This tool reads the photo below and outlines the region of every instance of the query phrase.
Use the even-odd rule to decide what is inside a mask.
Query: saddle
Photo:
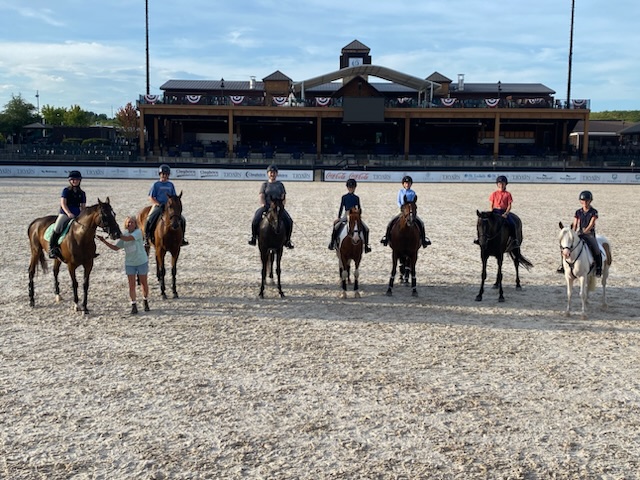
[[[58,239],[58,244],[62,242],[69,230],[71,226],[75,219],[69,219],[64,226],[60,235]],[[52,236],[55,228],[55,222],[45,229],[44,238],[47,242],[50,242]]]

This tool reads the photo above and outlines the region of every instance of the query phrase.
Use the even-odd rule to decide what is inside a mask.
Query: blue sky
[[[209,79],[248,80],[251,75],[260,80],[278,69],[297,82],[338,69],[341,48],[356,39],[370,47],[373,63],[423,78],[436,71],[456,81],[459,73],[465,74],[465,82],[542,83],[556,91],[556,98],[566,99],[567,89],[571,0],[494,0],[490,2],[475,0],[438,2],[415,0],[246,0],[224,1],[200,0],[149,0],[150,34],[150,93],[161,93],[159,87],[169,79]],[[129,101],[134,102],[146,89],[144,0],[0,0],[0,109],[17,93],[34,104],[68,107],[73,105],[110,116]],[[576,0],[571,99],[591,99],[591,110],[640,110],[640,29],[637,0]]]

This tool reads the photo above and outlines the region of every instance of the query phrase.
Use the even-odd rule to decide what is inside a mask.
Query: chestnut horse
[[[400,260],[401,277],[399,281],[408,283],[408,276],[411,275],[412,296],[417,296],[416,279],[416,266],[419,248],[421,247],[421,236],[419,227],[416,222],[417,211],[416,198],[412,201],[407,201],[405,196],[405,202],[402,206],[400,216],[391,229],[389,241],[389,245],[392,249],[392,269],[386,295],[391,296],[397,269],[397,264]]]
[[[350,270],[351,260],[354,264],[354,297],[359,299],[359,266],[363,253],[364,244],[363,237],[363,229],[360,210],[357,206],[350,209],[347,214],[346,223],[342,226],[338,236],[338,246],[336,250],[339,262],[339,271],[341,279],[342,289],[340,298],[346,298],[347,282],[350,281]]]
[[[121,235],[121,231],[117,223],[108,197],[104,203],[98,199],[98,204],[87,207],[72,221],[68,232],[60,243],[60,247],[62,259],[55,257],[53,269],[56,302],[60,301],[60,291],[58,277],[60,267],[62,262],[66,263],[72,281],[74,309],[88,315],[87,301],[89,286],[89,280],[96,253],[95,236],[98,226],[113,239],[118,239]],[[31,254],[29,268],[29,290],[30,306],[35,307],[34,277],[39,263],[43,272],[48,270],[44,251],[49,249],[49,241],[45,239],[45,233],[48,227],[55,223],[57,216],[52,215],[38,218],[31,222],[28,228],[28,234]],[[83,294],[82,306],[78,305],[78,283],[76,277],[76,270],[81,265],[84,271]]]
[[[481,252],[482,270],[480,291],[474,300],[481,301],[484,293],[484,286],[487,275],[487,263],[490,256],[496,257],[497,263],[497,275],[494,287],[499,289],[499,302],[505,302],[503,291],[502,282],[503,277],[502,270],[504,255],[507,251],[510,236],[509,227],[506,220],[499,214],[489,211],[481,212],[477,210],[477,233]],[[519,274],[519,266],[521,265],[528,270],[534,265],[522,255],[519,246],[508,252],[515,266],[516,278],[516,289],[521,290]],[[511,213],[516,223],[516,227],[521,232],[522,224],[519,218],[515,214]]]
[[[156,273],[160,286],[162,299],[167,299],[165,281],[166,270],[165,267],[165,256],[168,251],[171,255],[171,263],[172,285],[173,298],[178,298],[178,294],[176,284],[177,264],[184,235],[182,223],[182,204],[181,200],[182,192],[178,195],[170,196],[163,207],[163,211],[154,228],[153,243],[155,251],[156,267]],[[151,206],[146,206],[137,214],[137,223],[145,235],[146,220],[150,212]],[[149,254],[149,248],[146,253]]]
[[[284,219],[284,206],[281,199],[273,199],[272,197],[269,208],[261,220],[259,227],[258,243],[262,265],[261,280],[261,285],[259,293],[259,298],[264,298],[264,294],[267,272],[269,269],[269,277],[273,280],[273,264],[275,259],[276,264],[277,286],[280,297],[285,297],[281,287],[281,261],[285,240],[286,242],[286,223]]]

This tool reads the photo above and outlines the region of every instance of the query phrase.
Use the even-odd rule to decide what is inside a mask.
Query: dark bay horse
[[[62,259],[58,258],[54,259],[53,273],[54,277],[54,289],[56,296],[56,302],[60,302],[60,292],[58,276],[62,261],[66,263],[72,281],[74,309],[88,315],[87,301],[90,275],[92,270],[96,251],[95,236],[98,226],[113,239],[118,239],[121,235],[121,231],[117,223],[108,197],[104,203],[98,199],[98,204],[87,207],[78,215],[71,224],[68,232],[60,244]],[[49,242],[45,238],[45,233],[48,227],[56,221],[56,216],[52,215],[35,219],[28,227],[28,234],[31,254],[29,268],[29,290],[30,306],[35,307],[34,277],[39,263],[43,272],[47,273],[47,263],[44,253],[49,247]],[[78,306],[78,283],[76,277],[76,269],[82,265],[84,271],[83,294],[82,306]]]
[[[276,264],[277,286],[280,297],[285,297],[281,287],[281,260],[285,241],[287,235],[286,226],[286,222],[284,218],[284,206],[281,199],[272,199],[269,208],[261,220],[259,227],[258,243],[262,265],[261,282],[259,297],[264,299],[264,292],[267,274],[267,270],[269,270],[269,277],[273,280],[273,264],[275,259]]]
[[[392,249],[392,269],[386,295],[391,296],[397,269],[397,264],[400,260],[401,277],[399,281],[408,283],[409,273],[411,277],[412,296],[417,296],[416,281],[416,266],[419,248],[421,247],[421,237],[420,230],[415,220],[417,213],[416,199],[410,202],[405,200],[405,202],[401,209],[400,216],[393,226],[390,233],[389,244]]]
[[[477,230],[479,243],[481,251],[482,269],[482,279],[479,293],[474,300],[481,301],[484,293],[484,285],[487,275],[486,271],[488,258],[492,256],[496,258],[498,268],[496,281],[493,288],[499,288],[499,302],[504,302],[502,282],[502,268],[504,255],[507,251],[510,235],[507,220],[499,214],[489,211],[481,212],[477,210]],[[519,246],[508,252],[511,257],[515,267],[516,275],[516,289],[520,291],[521,287],[519,276],[519,266],[521,265],[528,270],[534,265],[522,255]],[[511,213],[516,223],[516,227],[520,232],[521,239],[522,224],[520,219],[515,214]]]
[[[364,245],[363,236],[363,228],[361,220],[361,213],[358,207],[352,207],[347,214],[347,220],[338,235],[338,247],[336,250],[339,262],[339,270],[342,286],[341,298],[346,298],[347,282],[350,281],[350,267],[352,260],[354,264],[354,297],[359,299],[359,266],[363,253]]]
[[[179,195],[169,196],[168,200],[164,206],[163,211],[155,226],[153,237],[153,243],[155,251],[156,267],[157,278],[159,282],[161,291],[161,297],[167,300],[165,281],[166,270],[165,265],[165,256],[168,251],[171,255],[171,263],[172,285],[173,298],[178,298],[178,294],[176,286],[177,264],[184,234],[182,223],[182,201],[181,203],[182,191]],[[145,234],[144,230],[151,206],[146,206],[137,214],[137,220],[138,224]]]

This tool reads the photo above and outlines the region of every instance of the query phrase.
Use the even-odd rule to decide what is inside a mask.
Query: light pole
[[[146,94],[149,95],[150,93],[150,84],[149,61],[149,19],[148,0],[145,0],[145,31],[146,53]]]
[[[575,0],[572,0],[571,14],[570,33],[569,55],[568,60],[568,72],[567,91],[567,95],[566,102],[567,108],[570,108],[571,87],[572,73],[572,67],[573,45],[574,17],[575,9]]]

